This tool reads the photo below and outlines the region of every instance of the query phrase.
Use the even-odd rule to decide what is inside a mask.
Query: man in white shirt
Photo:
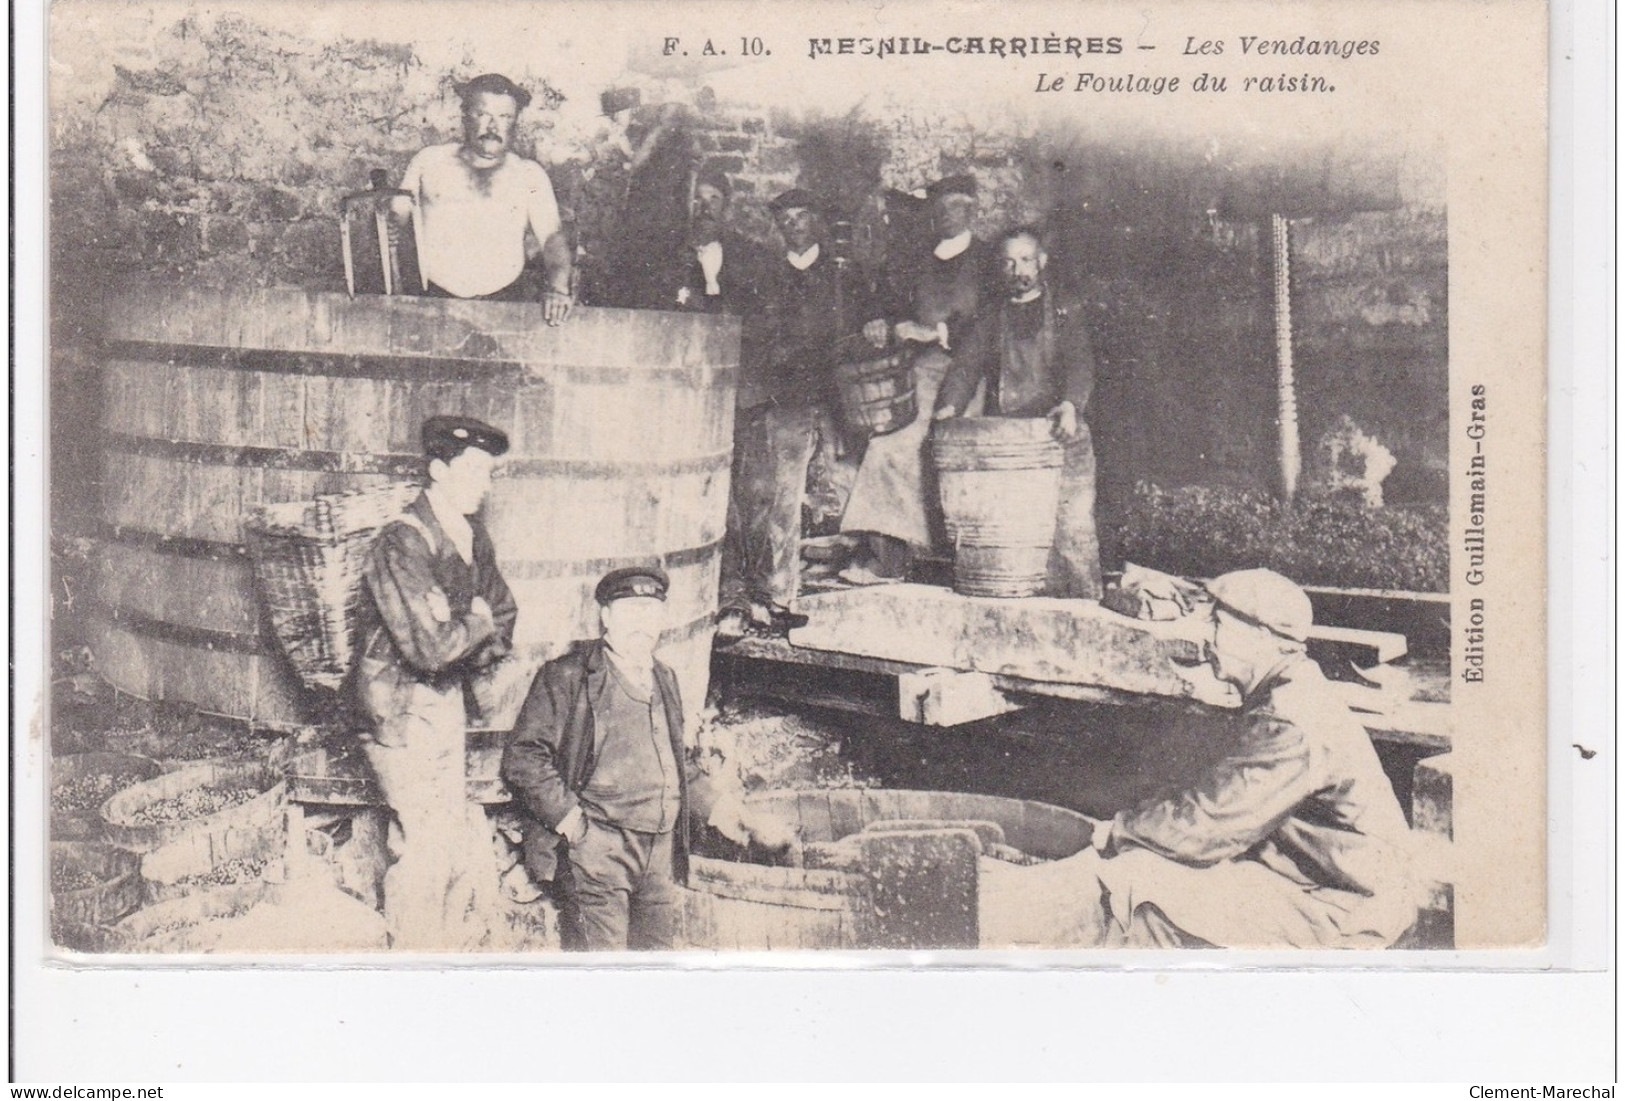
[[[554,192],[545,170],[536,162],[511,151],[517,117],[530,101],[530,95],[501,74],[484,74],[456,88],[462,101],[463,142],[427,146],[408,165],[401,186],[417,195],[420,247],[431,296],[524,301],[527,296],[521,281],[527,260],[526,229],[539,244],[546,281],[543,312],[549,325],[561,324],[571,310],[571,253],[562,229]]]

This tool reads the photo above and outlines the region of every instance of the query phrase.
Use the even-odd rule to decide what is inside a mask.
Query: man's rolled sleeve
[[[956,346],[937,398],[936,409],[952,409],[957,415],[963,415],[974,396],[978,386],[999,365],[991,362],[997,342],[993,333],[998,324],[998,312],[994,311],[969,329],[962,345]]]
[[[1092,395],[1095,378],[1095,361],[1082,306],[1076,305],[1071,309],[1061,332],[1057,350],[1065,369],[1061,400],[1072,402],[1076,412],[1082,416]]]

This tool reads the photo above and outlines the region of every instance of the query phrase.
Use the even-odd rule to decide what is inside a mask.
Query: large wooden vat
[[[805,848],[807,867],[784,867],[697,855],[692,857],[685,911],[687,940],[692,947],[725,949],[994,948],[1078,946],[1073,933],[1087,907],[1099,905],[1099,887],[1079,865],[1087,859],[1094,823],[1084,815],[1048,804],[979,794],[875,789],[767,791],[747,799],[754,809],[774,815],[797,832]],[[1034,861],[1027,867],[984,855],[993,847],[1025,854]],[[985,848],[991,830],[1002,844]]]
[[[420,476],[419,427],[433,413],[477,416],[507,430],[512,442],[484,516],[521,609],[515,639],[532,665],[599,631],[591,588],[604,572],[619,565],[659,561],[672,576],[666,658],[676,668],[691,710],[703,703],[728,489],[738,342],[737,320],[700,315],[581,308],[560,328],[544,325],[540,305],[341,295],[284,289],[224,291],[143,286],[109,301],[105,329],[105,470],[94,648],[101,671],[115,686],[138,697],[187,701],[205,710],[277,728],[311,721],[310,702],[261,626],[242,527],[256,506]]]

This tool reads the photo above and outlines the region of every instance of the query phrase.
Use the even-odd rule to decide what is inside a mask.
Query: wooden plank
[[[1208,667],[1199,663],[1201,624],[1181,621],[1166,623],[1128,619],[1092,601],[1037,597],[1015,600],[968,597],[940,587],[915,584],[892,584],[845,592],[817,594],[803,598],[798,607],[811,618],[807,625],[789,632],[794,645],[927,665],[1028,677],[1037,680],[1104,686],[1177,698],[1215,699],[1234,697],[1234,690],[1218,681]]]
[[[978,857],[981,845],[973,830],[949,830],[864,834],[860,839],[864,865],[869,875],[874,925],[872,947],[897,949],[972,948],[979,946],[978,915]]]
[[[865,819],[862,808],[862,791],[854,789],[830,790],[829,797],[829,805],[831,817],[831,832],[834,840],[839,840],[861,831],[865,823]]]
[[[1392,632],[1322,625],[1315,625],[1310,630],[1308,644],[1309,654],[1318,661],[1337,660],[1349,660],[1362,667],[1395,661],[1407,654],[1407,641],[1404,635]]]
[[[808,791],[799,793],[796,797],[796,805],[800,829],[800,837],[803,842],[817,842],[834,840],[829,798],[826,791]]]

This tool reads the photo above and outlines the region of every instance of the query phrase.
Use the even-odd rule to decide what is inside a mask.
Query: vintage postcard
[[[549,963],[576,951],[783,954],[900,949],[1040,953],[1219,947],[1327,964],[1424,966],[1452,950],[1537,949],[1548,943],[1545,474],[1548,9],[1541,2],[1063,3],[123,3],[58,0],[49,25],[49,694],[36,752],[17,761],[47,810],[36,843],[53,960],[128,963],[343,956]]]

